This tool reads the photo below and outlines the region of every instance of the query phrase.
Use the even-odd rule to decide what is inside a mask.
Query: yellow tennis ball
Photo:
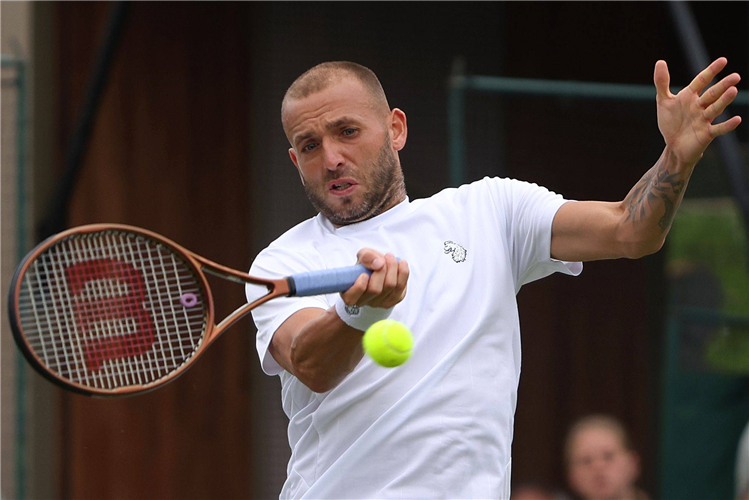
[[[385,319],[377,322],[370,326],[365,333],[362,339],[364,351],[377,363],[385,367],[393,367],[401,365],[410,358],[413,344],[413,338],[409,329],[403,324],[395,320]]]

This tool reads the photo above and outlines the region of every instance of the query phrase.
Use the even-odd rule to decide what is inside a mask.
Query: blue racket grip
[[[354,266],[301,273],[290,276],[287,279],[290,289],[289,296],[308,296],[342,292],[351,287],[362,273],[366,273],[371,275],[372,271],[360,264]]]

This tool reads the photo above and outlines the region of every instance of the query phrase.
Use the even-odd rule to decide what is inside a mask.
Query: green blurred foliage
[[[720,283],[723,299],[720,313],[733,317],[747,317],[746,326],[726,324],[716,328],[705,346],[705,361],[711,367],[719,371],[731,373],[749,373],[749,267],[747,263],[749,253],[746,230],[739,211],[733,200],[728,198],[686,200],[682,202],[668,237],[668,270],[671,277],[698,267],[708,269]]]

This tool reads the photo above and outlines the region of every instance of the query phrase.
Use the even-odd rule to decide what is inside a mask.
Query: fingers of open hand
[[[699,103],[704,107],[709,106],[717,101],[728,91],[739,83],[740,77],[738,73],[732,73],[724,78],[719,82],[707,89],[699,98]]]
[[[670,77],[667,64],[664,60],[659,60],[656,64],[654,72],[654,82],[656,89],[658,99],[672,97],[669,89],[670,83]]]
[[[718,124],[711,125],[712,121],[722,114],[739,93],[736,86],[741,80],[739,73],[732,73],[705,90],[693,105],[695,114],[699,113],[699,117],[704,120],[704,126],[707,130],[711,138],[723,135],[735,129],[741,122],[741,118],[737,116]],[[685,90],[699,94],[720,71],[728,64],[726,58],[719,58],[699,74]]]
[[[728,76],[706,91],[700,99],[700,103],[704,104],[708,104],[703,110],[702,115],[707,122],[710,123],[723,113],[738,94],[738,89],[734,86],[739,82],[740,78],[737,73]],[[735,116],[719,124],[713,124],[708,126],[709,134],[713,138],[726,134],[734,130],[741,122],[740,116]]]
[[[727,59],[724,57],[720,57],[714,61],[694,78],[688,87],[691,91],[699,94],[727,64]]]
[[[735,116],[727,120],[718,124],[711,125],[709,129],[711,137],[716,137],[727,134],[737,128],[742,121],[740,116]]]
[[[736,87],[730,87],[721,94],[717,100],[703,110],[703,116],[710,122],[719,116],[734,99],[738,94]]]

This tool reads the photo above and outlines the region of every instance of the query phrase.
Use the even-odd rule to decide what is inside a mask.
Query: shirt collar
[[[325,217],[320,212],[317,216],[318,223],[331,233],[339,234],[343,235],[353,231],[364,231],[375,228],[398,217],[402,214],[405,213],[410,205],[410,201],[407,196],[403,201],[386,211],[372,218],[359,222],[340,227],[335,226]]]

